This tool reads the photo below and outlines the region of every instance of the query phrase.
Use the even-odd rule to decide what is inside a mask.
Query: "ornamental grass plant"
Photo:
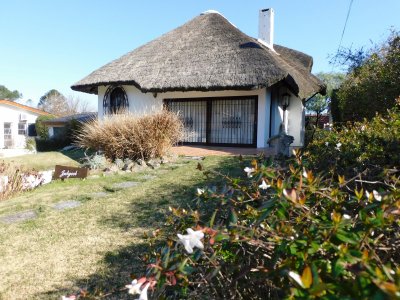
[[[20,168],[13,165],[9,163],[4,162],[0,162],[0,201],[6,199],[10,197],[16,193],[22,190],[23,186],[23,180]]]
[[[82,126],[81,132],[77,135],[75,143],[80,147],[97,151],[99,150],[103,151],[106,157],[111,160],[128,158],[134,160],[142,159],[146,160],[166,155],[169,149],[181,139],[183,131],[183,125],[176,113],[165,111],[160,111],[149,115],[135,116],[131,114],[118,114],[107,116],[102,120],[95,120]]]

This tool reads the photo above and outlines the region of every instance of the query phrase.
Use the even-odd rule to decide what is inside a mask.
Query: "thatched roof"
[[[311,74],[312,58],[304,53],[281,46],[274,45],[275,52],[253,38],[242,32],[221,15],[217,13],[208,13],[199,16],[179,27],[109,63],[93,72],[89,75],[72,86],[73,90],[97,94],[98,86],[116,84],[134,85],[143,92],[192,91],[241,90],[248,90],[271,86],[282,81],[286,82],[294,93],[304,99],[319,92],[323,92],[325,88],[322,82]]]

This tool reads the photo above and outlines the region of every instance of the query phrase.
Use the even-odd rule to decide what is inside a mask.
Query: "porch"
[[[256,155],[264,153],[267,157],[275,154],[274,148],[248,148],[230,147],[202,146],[182,145],[180,146],[176,146],[172,148],[171,152],[176,155],[195,156],[213,156],[217,155],[222,156],[228,156],[249,155]]]

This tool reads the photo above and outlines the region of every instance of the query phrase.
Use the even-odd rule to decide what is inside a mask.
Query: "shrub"
[[[26,138],[25,149],[26,149],[30,151],[36,151],[36,142],[35,138],[29,137]]]
[[[71,144],[71,141],[68,139],[61,138],[47,139],[43,139],[37,138],[35,139],[36,145],[36,150],[39,152],[56,151],[61,149]]]
[[[155,299],[206,299],[310,299],[314,298],[329,299],[380,299],[400,297],[399,238],[400,193],[399,178],[387,177],[385,189],[364,194],[361,187],[349,190],[348,181],[342,177],[335,178],[318,176],[309,170],[305,170],[301,157],[298,153],[294,162],[286,169],[262,160],[253,162],[245,171],[251,176],[247,179],[225,177],[228,185],[218,188],[198,189],[199,208],[191,210],[172,208],[166,228],[154,232],[169,240],[164,246],[153,252],[154,256],[148,260],[148,272],[128,287],[131,293],[142,292],[146,286],[154,287],[153,295]],[[211,216],[204,212],[211,207],[215,208]]]
[[[84,158],[82,158],[82,162],[81,165],[82,167],[86,167],[92,170],[97,170],[103,168],[105,168],[108,164],[107,160],[106,159],[103,155],[96,153],[89,155],[87,155],[86,152]]]
[[[357,122],[352,125],[340,128],[333,129],[332,131],[321,130],[317,130],[314,140],[307,148],[305,154],[308,158],[309,162],[309,167],[317,171],[331,170],[333,174],[337,174],[349,176],[354,176],[362,172],[363,179],[375,180],[379,180],[384,169],[400,165],[400,98],[398,98],[398,105],[389,110],[384,119],[381,115],[377,115],[370,121]]]
[[[135,160],[140,159],[148,159],[165,155],[169,148],[181,139],[183,126],[177,115],[171,112],[166,111],[137,117],[129,114],[120,114],[107,117],[103,120],[95,120],[82,126],[81,132],[77,134],[76,144],[83,148],[95,150],[102,150],[107,158],[114,160],[127,158]]]
[[[47,121],[55,118],[55,116],[47,115],[43,115],[45,116],[39,116],[36,120],[35,126],[37,135],[42,139],[46,139],[49,137],[48,132],[48,128],[43,122],[43,121]]]

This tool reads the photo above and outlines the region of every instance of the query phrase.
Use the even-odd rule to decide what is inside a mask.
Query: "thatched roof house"
[[[283,117],[279,104],[282,93],[298,99],[301,120],[303,111],[301,101],[317,93],[324,91],[324,86],[311,72],[313,62],[311,57],[301,52],[281,46],[273,44],[273,10],[260,10],[260,32],[259,39],[252,38],[238,29],[219,13],[212,11],[200,15],[178,28],[134,50],[96,70],[72,86],[73,90],[99,95],[99,115],[125,107],[134,112],[146,110],[143,106],[162,107],[162,103],[167,103],[170,108],[181,112],[188,130],[195,138],[188,138],[187,142],[210,144],[230,144],[259,146],[264,147],[268,138],[277,133]],[[214,129],[227,137],[215,140],[210,137],[213,132],[203,132],[205,127],[210,128],[206,123],[212,121],[201,121],[202,110],[211,111],[205,107],[215,104],[204,103],[205,108],[193,108],[204,102],[204,97],[207,101],[224,100],[213,111],[223,117],[214,116],[221,124]],[[232,129],[239,127],[250,132],[251,138],[244,138],[244,132],[234,133]],[[298,140],[296,144],[301,145],[300,131],[296,129],[295,136]],[[255,125],[252,130],[242,128],[245,123]],[[230,127],[229,133],[223,133],[225,127]],[[203,116],[208,120],[212,116]],[[260,114],[260,105],[263,110]]]

